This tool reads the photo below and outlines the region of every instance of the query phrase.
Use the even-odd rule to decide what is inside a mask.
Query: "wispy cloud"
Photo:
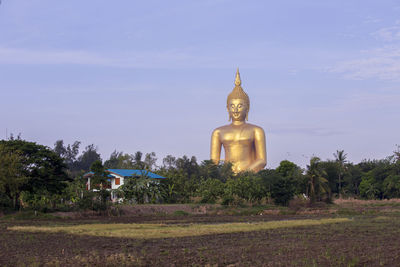
[[[381,22],[381,19],[378,18],[373,16],[367,16],[364,21],[364,23],[377,23]]]
[[[328,72],[341,73],[346,78],[360,80],[377,78],[383,80],[400,81],[400,46],[385,46],[377,49],[367,50],[362,52],[363,57],[357,59],[340,62],[328,69]]]
[[[381,43],[382,43],[382,47],[367,49],[362,51],[352,59],[342,61],[327,69],[328,72],[338,73],[343,74],[344,77],[348,79],[362,80],[369,79],[376,79],[392,81],[400,81],[400,19],[391,26],[382,28],[371,33],[370,36]]]
[[[373,36],[373,37],[379,40],[390,42],[393,41],[400,40],[400,25],[396,25],[396,26],[382,28],[370,34]]]
[[[188,67],[196,65],[204,66],[208,65],[212,66],[216,59],[204,57],[200,57],[195,55],[189,51],[132,51],[125,53],[111,53],[108,51],[104,53],[78,50],[46,50],[20,49],[0,47],[0,64],[50,65],[65,64],[88,65],[107,66],[112,67],[143,68],[165,68]]]
[[[230,68],[239,64],[243,68],[263,68],[276,70],[279,69],[295,74],[303,69],[313,69],[317,63],[310,62],[306,62],[300,57],[301,53],[297,49],[279,48],[275,47],[268,42],[258,42],[250,41],[243,43],[243,48],[219,46],[209,50],[205,49],[200,45],[178,47],[175,49],[155,50],[147,49],[123,51],[123,52],[107,50],[73,50],[69,49],[61,50],[26,48],[17,48],[0,46],[0,64],[51,65],[69,64],[129,68],[141,68],[146,69],[161,68],[165,69],[188,68]],[[287,58],[296,58],[297,55],[297,60],[292,60],[287,64]],[[303,51],[304,55],[311,51]],[[313,50],[314,54],[318,52]]]
[[[55,65],[64,64],[87,65],[129,68],[177,68],[206,67],[215,68],[235,65],[235,62],[227,60],[224,54],[220,55],[213,54],[207,55],[203,55],[198,53],[195,48],[188,48],[177,50],[153,51],[130,51],[122,53],[114,53],[109,51],[99,52],[76,50],[43,50],[11,48],[0,46],[0,64],[41,65]],[[248,65],[257,65],[259,62],[248,60]]]

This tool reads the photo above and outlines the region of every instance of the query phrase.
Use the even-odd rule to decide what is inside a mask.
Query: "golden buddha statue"
[[[233,170],[236,173],[243,171],[252,171],[257,172],[263,169],[266,165],[266,151],[265,134],[262,128],[252,124],[246,123],[250,106],[250,101],[248,95],[242,90],[239,70],[239,68],[236,73],[235,84],[234,88],[227,98],[227,108],[229,115],[230,124],[217,128],[213,131],[211,139],[211,150],[210,154],[211,159],[214,163],[218,164],[220,160],[221,150],[221,146],[224,146],[225,156],[225,162],[231,162]]]

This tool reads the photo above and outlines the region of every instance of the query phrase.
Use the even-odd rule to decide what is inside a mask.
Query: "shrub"
[[[362,198],[369,199],[373,199],[377,198],[380,193],[379,185],[378,184],[374,177],[369,173],[368,174],[362,177],[362,180],[359,187],[360,195]]]
[[[385,179],[383,183],[384,191],[384,196],[387,198],[396,198],[400,197],[400,175],[391,175],[386,178]]]
[[[290,200],[293,199],[296,190],[295,186],[295,182],[292,178],[288,177],[281,177],[277,179],[276,179],[272,185],[271,190],[271,196],[276,204],[279,205],[287,206],[288,205]]]
[[[83,197],[81,198],[76,202],[78,209],[83,210],[91,210],[98,211],[98,212],[107,210],[109,207],[109,202],[110,192],[107,190],[99,190],[101,191],[94,192],[90,191],[86,191],[83,195]]]
[[[4,210],[12,207],[12,199],[10,199],[7,195],[0,193],[0,210]]]
[[[233,198],[238,197],[244,200],[252,203],[254,202],[258,202],[266,196],[266,191],[263,185],[262,179],[255,174],[250,172],[246,172],[244,173],[240,173],[236,179],[232,179],[227,181],[225,185],[225,189],[224,196],[225,200]]]
[[[224,185],[221,181],[217,179],[212,178],[202,181],[202,182],[199,187],[198,191],[201,198],[201,203],[213,203],[223,195],[224,191]]]

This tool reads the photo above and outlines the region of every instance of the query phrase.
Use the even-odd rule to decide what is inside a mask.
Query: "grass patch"
[[[243,204],[243,205],[232,206],[228,206],[224,205],[218,208],[219,211],[222,211],[223,214],[228,215],[250,216],[254,215],[258,215],[262,214],[264,210],[279,210],[283,207],[279,207],[272,205],[260,205],[248,206]]]
[[[350,208],[340,208],[337,212],[337,214],[346,216],[350,216],[361,215],[362,213],[354,209]]]
[[[8,221],[19,220],[40,220],[47,219],[45,220],[59,219],[60,217],[50,214],[46,213],[30,211],[23,211],[15,213],[6,215],[0,218],[0,220]]]
[[[173,213],[175,216],[185,216],[189,215],[189,213],[185,211],[181,210],[178,210]]]
[[[158,238],[166,238],[192,236],[197,236],[213,234],[218,234],[267,230],[281,228],[286,228],[304,226],[311,226],[336,223],[348,222],[352,220],[346,218],[334,218],[328,219],[310,220],[312,219],[300,220],[276,221],[252,223],[234,223],[212,224],[198,224],[176,225],[154,224],[88,224],[69,226],[15,226],[6,228],[9,230],[31,232],[61,232],[69,234],[114,237],[147,239]]]

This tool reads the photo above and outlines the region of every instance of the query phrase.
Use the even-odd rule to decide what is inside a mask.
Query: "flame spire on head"
[[[239,68],[237,68],[236,76],[235,80],[235,84],[236,86],[240,86],[241,85],[241,81],[240,77]]]

